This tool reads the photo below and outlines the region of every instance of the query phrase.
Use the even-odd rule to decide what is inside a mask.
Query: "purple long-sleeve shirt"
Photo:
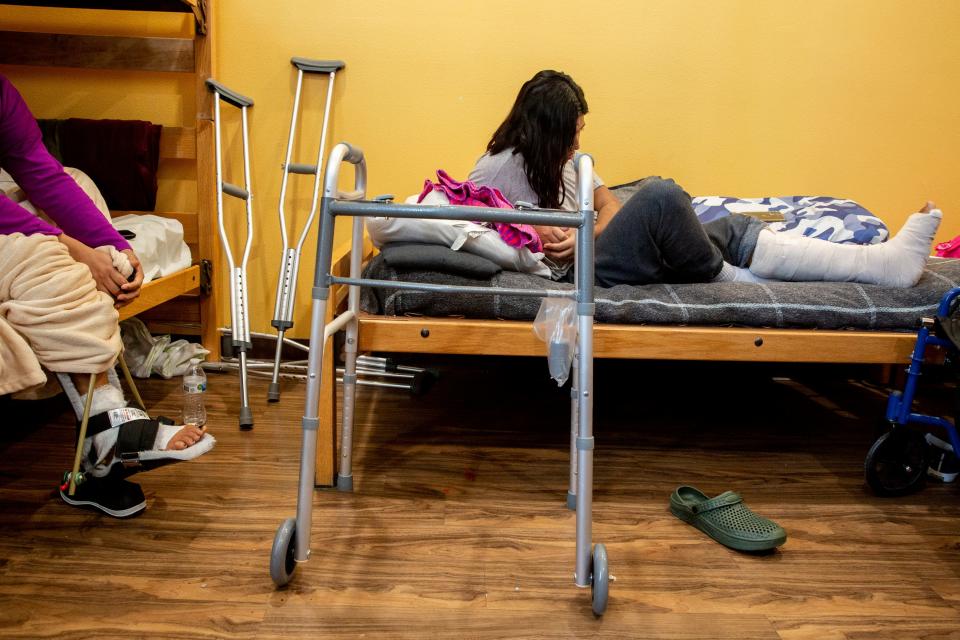
[[[108,222],[91,200],[44,147],[40,130],[27,105],[9,80],[0,74],[0,166],[9,173],[35,206],[41,209],[60,226],[59,230],[34,215],[4,195],[0,193],[0,236],[18,232],[28,235],[34,234],[59,235],[61,231],[91,247],[111,245],[120,250],[131,247]]]

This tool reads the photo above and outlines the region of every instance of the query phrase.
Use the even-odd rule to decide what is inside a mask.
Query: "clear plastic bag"
[[[567,381],[574,356],[577,334],[576,301],[565,298],[543,298],[534,323],[534,334],[547,344],[547,354],[550,376],[561,386]]]

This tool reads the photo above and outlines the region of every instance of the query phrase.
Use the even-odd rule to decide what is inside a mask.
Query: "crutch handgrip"
[[[284,166],[288,173],[307,175],[313,175],[317,173],[318,166],[314,164],[291,163]]]
[[[213,92],[218,94],[222,99],[239,108],[250,107],[254,105],[253,100],[228,88],[212,78],[207,78],[206,83],[207,87]]]
[[[223,192],[242,200],[248,200],[250,196],[247,190],[228,182],[222,182],[221,184]]]
[[[291,57],[291,64],[304,72],[313,73],[329,73],[341,70],[345,67],[345,62],[340,60],[317,60],[300,57]]]

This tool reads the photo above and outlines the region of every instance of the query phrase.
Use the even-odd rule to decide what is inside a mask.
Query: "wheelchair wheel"
[[[919,490],[925,485],[929,460],[928,445],[923,434],[900,427],[895,427],[877,439],[867,454],[865,462],[865,480],[877,496],[903,496]]]

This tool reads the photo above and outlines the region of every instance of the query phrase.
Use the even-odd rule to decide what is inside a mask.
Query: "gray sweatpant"
[[[672,180],[653,177],[644,180],[639,189],[623,206],[596,240],[595,274],[598,285],[607,287],[622,284],[638,285],[660,283],[709,282],[721,271],[723,260],[741,268],[749,266],[759,233],[767,225],[751,216],[732,215],[704,224],[700,222],[693,210],[690,196]]]

